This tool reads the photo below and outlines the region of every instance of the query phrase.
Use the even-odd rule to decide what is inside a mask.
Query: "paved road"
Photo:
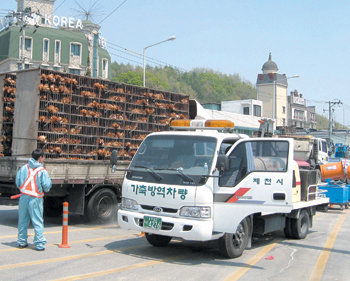
[[[70,217],[69,224],[69,237],[68,242],[71,248],[65,249],[57,247],[61,242],[61,219],[45,218],[45,235],[48,241],[47,249],[43,252],[34,251],[33,238],[33,230],[30,228],[29,249],[16,249],[17,219],[17,207],[0,206],[0,280],[141,280],[251,280],[296,280],[300,281],[305,280],[341,281],[350,280],[350,210],[333,209],[326,213],[318,213],[314,218],[314,226],[306,239],[302,240],[285,239],[281,232],[259,238],[255,238],[252,249],[246,250],[240,258],[230,260],[222,258],[217,250],[214,243],[195,243],[173,240],[169,246],[164,248],[154,248],[147,243],[144,237],[140,237],[139,233],[124,230],[119,228],[116,222],[109,225],[97,225],[87,224],[79,217]]]

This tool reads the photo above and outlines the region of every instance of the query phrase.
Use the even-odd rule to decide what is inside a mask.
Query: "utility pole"
[[[13,25],[11,20],[16,19],[16,23],[15,24],[20,27],[20,32],[22,33],[21,50],[21,69],[23,70],[25,67],[25,58],[26,60],[25,53],[25,28],[27,27],[29,20],[34,18],[34,15],[39,16],[41,14],[32,12],[30,7],[28,7],[24,9],[25,10],[15,12],[15,11],[12,12],[7,16],[6,17],[11,19],[10,22],[9,26]],[[35,23],[35,28],[39,27],[38,23]]]
[[[329,141],[331,141],[331,137],[333,133],[333,120],[334,106],[337,105],[342,105],[343,103],[338,99],[339,100],[328,101],[329,109]]]

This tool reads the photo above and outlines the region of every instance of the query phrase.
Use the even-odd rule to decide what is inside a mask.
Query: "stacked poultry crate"
[[[103,80],[50,71],[42,69],[39,90],[39,99],[37,146],[44,150],[47,158],[95,160],[108,159],[114,149],[118,150],[118,159],[127,161],[131,160],[142,140],[151,132],[167,130],[171,119],[188,118],[189,104],[189,97],[184,95],[150,89]]]
[[[2,81],[3,85],[3,92],[2,99],[3,101],[2,116],[1,137],[0,156],[7,156],[11,155],[11,151],[12,133],[14,113],[14,109],[16,90],[16,76],[12,74],[6,74],[4,77],[4,81]]]

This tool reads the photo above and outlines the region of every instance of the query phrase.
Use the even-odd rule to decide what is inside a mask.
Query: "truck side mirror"
[[[117,150],[113,150],[110,158],[110,162],[112,167],[112,172],[114,173],[116,169],[118,155],[118,151]]]
[[[225,155],[219,155],[217,160],[216,167],[219,171],[225,171],[229,170],[229,158]]]

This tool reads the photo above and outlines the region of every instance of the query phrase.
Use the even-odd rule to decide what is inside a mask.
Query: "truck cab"
[[[326,139],[319,138],[315,138],[315,145],[319,146],[318,147],[318,150],[316,162],[317,163],[320,165],[327,163],[329,159],[329,153],[327,141]]]
[[[298,167],[293,159],[293,139],[283,138],[250,138],[245,135],[233,133],[233,122],[218,120],[177,120],[172,122],[172,127],[179,130],[150,134],[145,138],[134,157],[125,175],[122,188],[122,203],[118,215],[118,221],[121,227],[145,232],[147,240],[154,246],[166,246],[173,236],[187,240],[205,241],[218,239],[221,251],[227,257],[238,257],[250,243],[253,232],[264,233],[286,227],[287,218],[295,208],[294,203],[301,201],[301,195],[295,189],[300,188]],[[313,213],[308,211],[307,218],[308,228]],[[292,216],[300,216],[298,212]]]

